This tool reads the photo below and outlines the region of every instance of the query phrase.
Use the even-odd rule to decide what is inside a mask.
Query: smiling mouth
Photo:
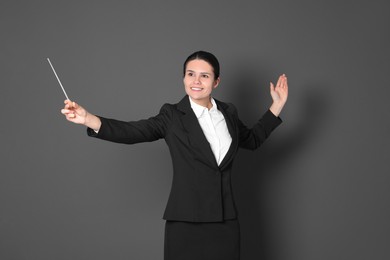
[[[202,89],[204,88],[195,87],[191,87],[191,90],[198,91],[204,90]]]

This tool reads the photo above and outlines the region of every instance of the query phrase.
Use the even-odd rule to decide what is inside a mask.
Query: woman
[[[199,50],[189,56],[183,66],[184,84],[186,95],[178,104],[164,104],[157,116],[142,120],[127,122],[95,116],[74,102],[66,99],[65,106],[61,111],[69,121],[87,126],[87,135],[110,141],[129,144],[152,141],[164,138],[170,150],[173,166],[173,180],[170,194],[163,218],[166,220],[164,260],[220,260],[239,260],[240,239],[239,225],[231,187],[231,172],[233,160],[239,147],[253,150],[259,147],[276,127],[281,123],[279,115],[287,100],[288,92],[287,78],[284,74],[280,76],[276,85],[270,84],[270,92],[273,102],[270,108],[250,130],[239,120],[237,112],[233,105],[211,98],[212,91],[219,85],[219,62],[213,54]]]

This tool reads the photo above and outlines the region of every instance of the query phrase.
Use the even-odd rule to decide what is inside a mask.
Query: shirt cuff
[[[99,116],[98,116],[101,122],[101,125],[99,130],[95,130],[91,128],[88,127],[87,130],[87,135],[93,137],[97,137],[102,130],[102,129],[104,122],[104,118],[103,118]]]

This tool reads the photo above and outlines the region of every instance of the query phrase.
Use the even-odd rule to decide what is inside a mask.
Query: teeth
[[[200,91],[201,90],[203,89],[201,88],[196,88],[192,87],[191,89]]]

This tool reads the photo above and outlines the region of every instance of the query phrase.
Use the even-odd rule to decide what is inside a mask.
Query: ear
[[[220,77],[218,77],[214,82],[213,88],[215,88],[213,89],[217,88],[218,84],[219,86],[220,81]]]

